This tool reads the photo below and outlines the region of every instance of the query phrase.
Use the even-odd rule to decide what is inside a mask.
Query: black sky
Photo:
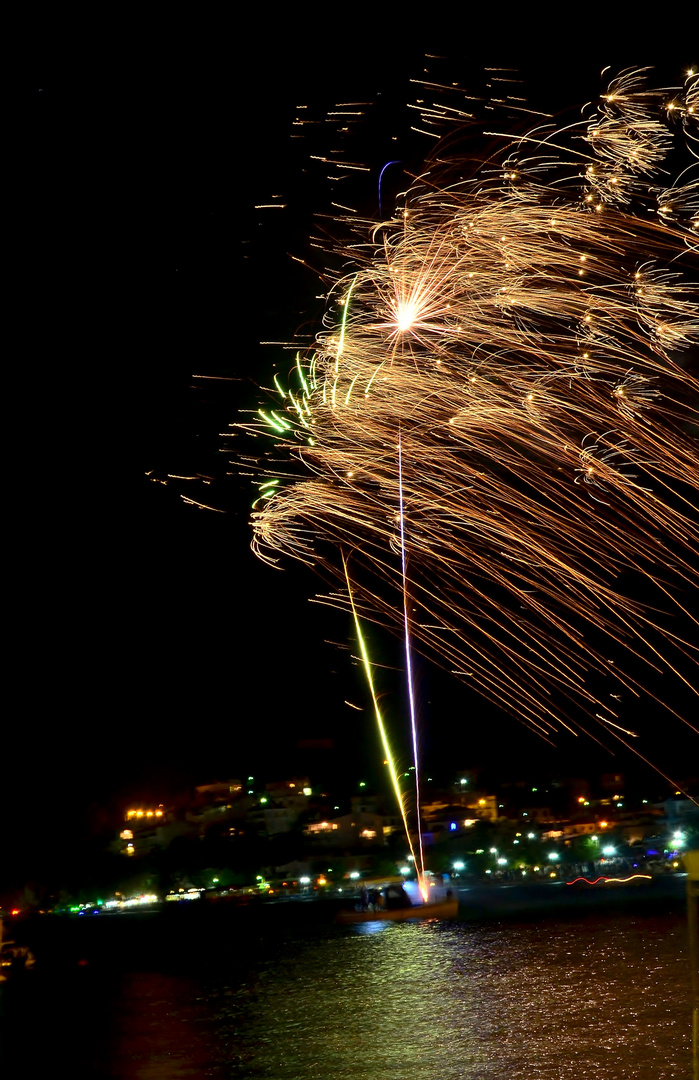
[[[19,491],[11,505],[18,544],[7,578],[11,582],[8,720],[3,732],[4,797],[11,806],[25,790],[42,791],[59,809],[139,793],[168,794],[179,785],[261,769],[273,774],[305,761],[294,749],[299,739],[334,738],[337,752],[305,759],[344,773],[370,769],[377,748],[370,713],[348,709],[345,700],[367,705],[362,678],[349,658],[347,618],[308,602],[315,582],[293,564],[277,572],[256,561],[249,549],[249,490],[236,476],[217,486],[226,515],[185,506],[179,494],[200,498],[203,487],[152,481],[172,473],[222,475],[242,444],[225,444],[220,436],[256,398],[275,358],[261,340],[285,340],[321,310],[315,277],[288,256],[306,254],[317,192],[313,175],[301,171],[309,146],[291,144],[291,122],[299,102],[329,109],[336,101],[381,101],[381,118],[363,149],[379,161],[392,157],[390,119],[412,92],[409,81],[422,75],[424,52],[449,52],[464,85],[480,83],[484,66],[513,64],[522,70],[530,100],[555,109],[580,106],[598,93],[600,68],[656,62],[673,82],[692,61],[682,35],[663,41],[656,27],[604,27],[592,13],[572,29],[560,21],[504,23],[500,12],[429,28],[395,27],[391,15],[362,27],[353,13],[336,28],[331,21],[274,21],[262,12],[243,28],[225,20],[164,27],[121,26],[115,36],[96,35],[92,48],[63,62],[47,41],[30,60],[17,114],[27,143],[19,158],[18,381],[13,427]],[[419,675],[433,761],[465,766],[500,755],[511,765],[544,750],[536,740],[467,695],[423,663]],[[565,763],[594,767],[597,750],[565,750]],[[253,209],[275,194],[290,205],[275,217]],[[398,677],[385,675],[388,706],[400,711]],[[217,375],[233,381],[193,380],[193,375]]]

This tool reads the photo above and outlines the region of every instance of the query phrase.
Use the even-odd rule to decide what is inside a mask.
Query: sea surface
[[[44,919],[34,933],[37,969],[0,985],[0,1075],[4,1080],[55,1075],[152,1080],[191,1078],[264,1078],[268,1080],[532,1080],[682,1080],[691,1076],[691,1016],[686,916],[682,909],[588,911],[520,918],[421,923],[369,924],[341,928],[317,914],[321,904],[294,905],[253,912],[229,911],[87,917],[73,920]]]

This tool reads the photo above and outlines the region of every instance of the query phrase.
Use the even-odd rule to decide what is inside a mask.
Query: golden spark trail
[[[634,874],[625,878],[615,877],[600,876],[594,880],[590,880],[584,877],[578,877],[565,883],[571,885],[576,883],[582,881],[589,885],[596,885],[601,881],[605,883],[609,882],[614,883],[627,883],[633,880],[640,879],[652,880],[652,875],[646,874]]]
[[[356,611],[405,639],[409,682],[411,650],[429,656],[485,698],[548,740],[563,730],[615,745],[655,738],[660,716],[679,721],[698,685],[695,600],[699,586],[699,414],[697,273],[699,261],[699,74],[670,90],[650,86],[648,70],[618,75],[582,119],[559,126],[537,115],[532,130],[499,139],[482,162],[459,142],[459,123],[473,133],[473,102],[458,90],[433,84],[425,90],[420,126],[434,136],[422,173],[409,178],[392,216],[376,221],[349,214],[336,222],[346,239],[330,244],[328,307],[313,345],[297,354],[291,389],[274,378],[279,395],[244,426],[272,448],[255,463],[261,478],[284,477],[283,482],[261,489],[252,514],[254,551],[274,563],[283,552],[313,567],[341,590],[350,589],[344,552],[353,551],[351,595],[331,590],[325,602]]]

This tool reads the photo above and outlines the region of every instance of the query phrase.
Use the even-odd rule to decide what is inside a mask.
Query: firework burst
[[[389,221],[352,221],[355,233],[342,251],[352,268],[335,278],[322,329],[310,350],[299,354],[276,403],[262,409],[250,427],[273,437],[275,448],[258,461],[260,490],[253,511],[254,551],[273,562],[283,553],[306,562],[337,583],[327,600],[349,610],[344,574],[352,575],[353,606],[361,617],[409,634],[416,647],[548,739],[562,727],[631,738],[620,699],[639,696],[644,667],[670,672],[691,690],[696,651],[692,638],[691,592],[697,585],[697,384],[690,362],[699,334],[695,280],[699,229],[697,180],[691,177],[697,144],[697,75],[675,90],[650,89],[646,72],[628,71],[612,81],[595,111],[560,130],[549,124],[499,142],[489,159],[474,166],[449,137],[440,141]],[[437,97],[421,109],[420,128],[435,133],[466,118]]]

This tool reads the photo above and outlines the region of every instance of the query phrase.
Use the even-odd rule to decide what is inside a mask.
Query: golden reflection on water
[[[371,1077],[383,1080],[405,1080],[417,1069],[422,1080],[562,1080],[592,1077],[599,1070],[609,1080],[679,1080],[689,1069],[690,1035],[689,989],[683,924],[679,918],[670,926],[656,919],[628,920],[623,929],[612,919],[605,923],[515,925],[479,927],[457,924],[368,924],[350,929],[344,936],[317,942],[284,957],[254,988],[255,1003],[246,1018],[247,1038],[253,1037],[246,1076],[289,1080],[316,1075],[348,1080]]]

